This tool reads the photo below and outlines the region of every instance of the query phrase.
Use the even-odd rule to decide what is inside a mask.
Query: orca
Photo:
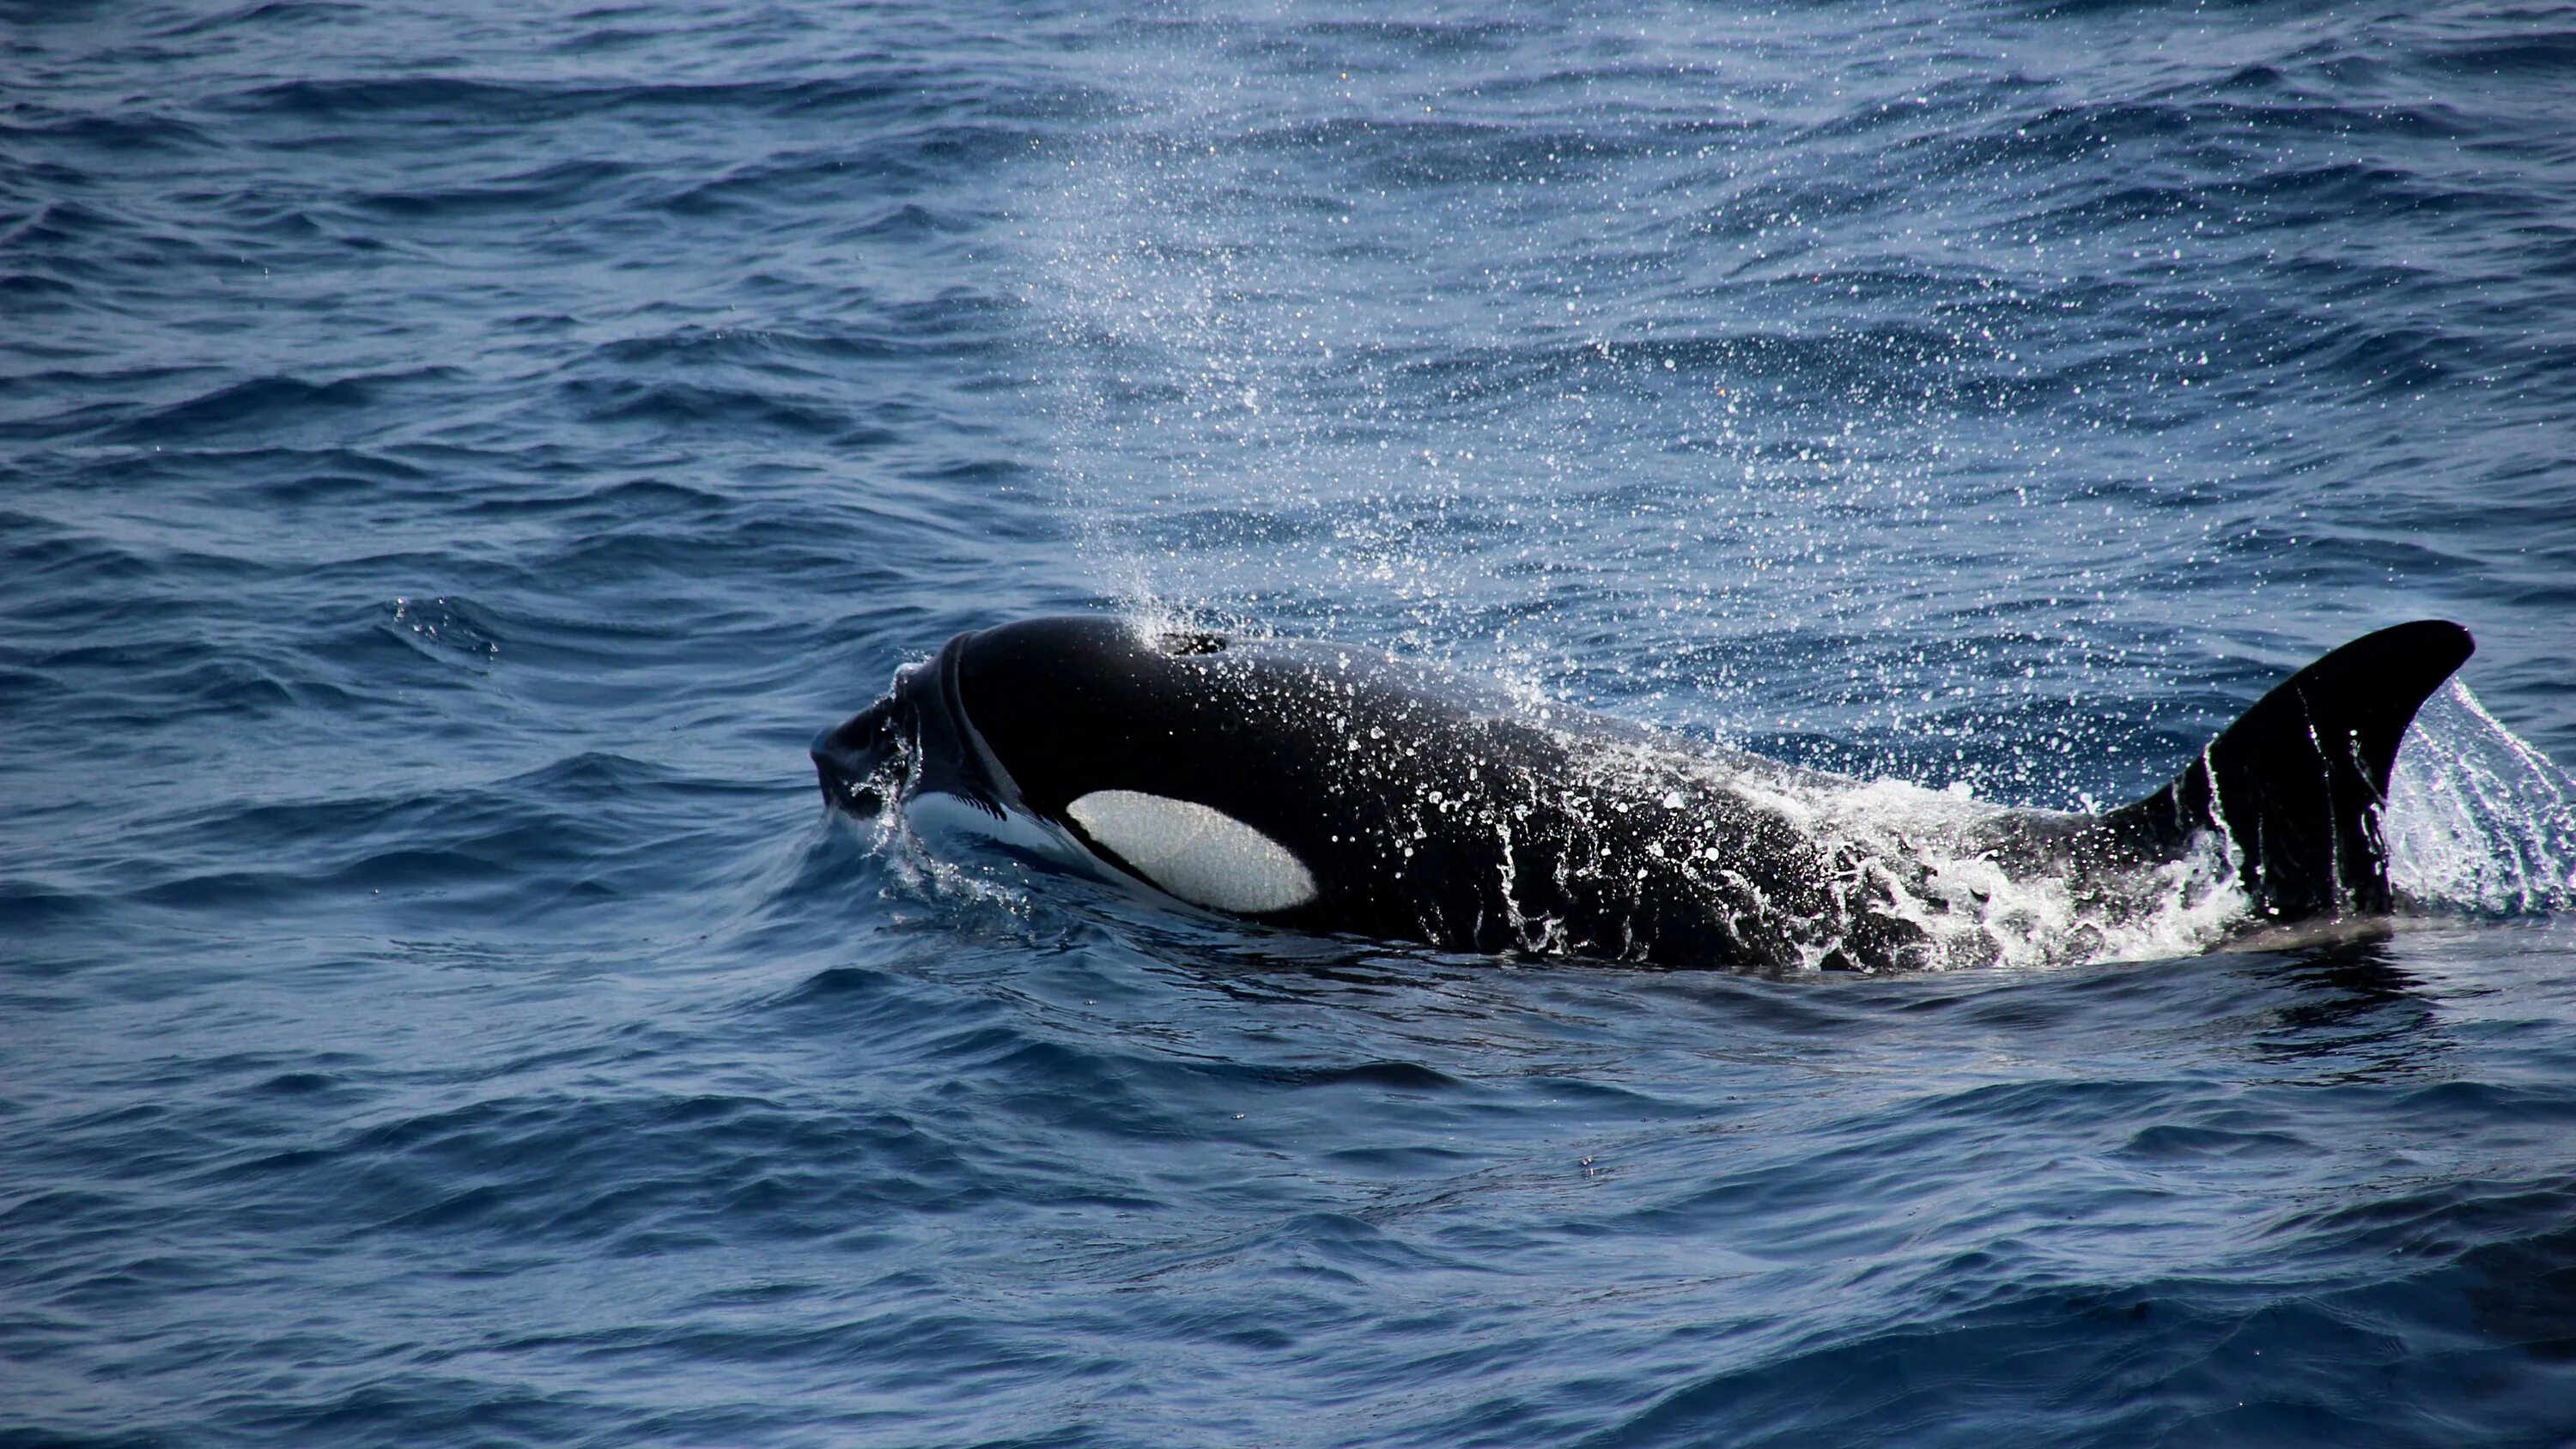
[[[2100,815],[2008,808],[1891,782],[1864,782],[1697,743],[1473,683],[1359,648],[1077,616],[1031,619],[955,636],[930,660],[899,670],[886,697],[816,738],[810,752],[830,808],[860,818],[894,810],[909,827],[964,832],[1186,908],[1292,929],[1496,955],[1573,955],[1673,968],[1888,970],[2192,954],[2268,926],[2381,917],[2393,908],[2380,821],[2397,746],[2419,707],[2474,651],[2466,629],[2430,619],[2381,630],[2337,649],[2272,689],[2153,794]]]

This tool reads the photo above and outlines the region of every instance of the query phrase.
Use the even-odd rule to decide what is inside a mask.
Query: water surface
[[[12,5],[0,45],[0,1349],[0,1439],[26,1444],[2560,1444],[2576,1431],[2576,823],[2567,626],[2576,585],[2576,159],[2564,122],[2576,27],[2564,7],[1873,5],[1438,8],[609,5],[272,4]],[[957,629],[1095,608],[1346,638],[1800,763],[2067,808],[2140,794],[2289,669],[2369,628],[2430,615],[2467,623],[2481,652],[2409,740],[2390,826],[2413,912],[2381,940],[2018,972],[1791,982],[1446,957],[1157,916],[1067,882],[936,861],[822,817],[803,744]]]

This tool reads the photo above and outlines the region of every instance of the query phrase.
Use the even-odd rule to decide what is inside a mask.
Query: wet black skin
[[[932,660],[902,671],[890,696],[817,738],[812,756],[834,808],[862,815],[913,792],[943,791],[997,813],[1015,808],[1051,822],[1114,866],[1124,863],[1079,828],[1065,807],[1094,790],[1129,790],[1207,805],[1257,829],[1298,856],[1318,883],[1313,901],[1260,918],[1278,926],[1491,953],[1548,950],[1679,967],[1900,969],[1929,963],[1923,931],[1894,912],[1913,865],[1812,836],[1766,803],[1768,787],[1823,778],[1555,709],[1542,721],[1529,708],[1363,650],[1199,632],[1147,633],[1121,618],[1035,619],[957,636]],[[2223,828],[2237,844],[2240,879],[2264,922],[2384,912],[2390,904],[2376,818],[2398,739],[2420,702],[2469,655],[2466,631],[2431,621],[2387,630],[2336,651],[2269,694],[2159,792],[2105,816],[1997,811],[1964,842],[2015,869],[2056,870],[2109,899],[2124,875],[2183,854],[2202,832]]]

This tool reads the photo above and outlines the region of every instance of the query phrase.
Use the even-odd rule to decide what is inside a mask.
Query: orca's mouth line
[[[1012,778],[973,723],[962,698],[961,659],[975,635],[970,632],[953,637],[930,667],[935,671],[940,717],[934,724],[945,727],[938,762],[943,768],[935,780],[926,767],[917,787],[947,792],[1000,820],[1022,805],[1020,794]],[[926,721],[919,735],[927,744],[927,730],[933,722]],[[932,761],[929,750],[924,750],[925,767]]]

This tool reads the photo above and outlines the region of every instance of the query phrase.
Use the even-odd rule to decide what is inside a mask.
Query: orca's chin
[[[890,795],[899,788],[905,743],[896,699],[890,696],[842,723],[817,734],[809,750],[827,807],[859,819],[873,818],[883,810]]]

